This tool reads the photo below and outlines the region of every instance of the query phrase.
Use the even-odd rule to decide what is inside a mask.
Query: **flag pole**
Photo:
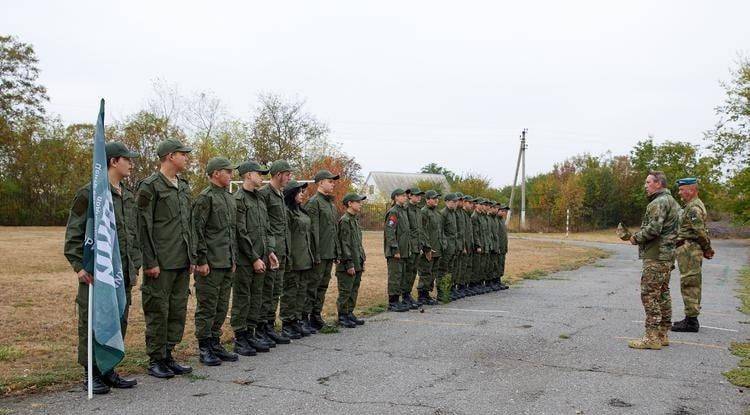
[[[93,397],[93,347],[92,336],[93,296],[93,281],[88,287],[88,309],[87,311],[88,315],[87,320],[88,324],[87,331],[87,385],[88,398],[90,401]]]

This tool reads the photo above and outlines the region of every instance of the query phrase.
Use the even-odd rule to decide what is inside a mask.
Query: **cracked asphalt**
[[[450,304],[426,309],[425,313],[384,313],[368,319],[365,326],[329,335],[315,335],[263,354],[213,368],[196,366],[195,376],[161,381],[142,375],[135,390],[117,390],[88,402],[80,387],[64,392],[0,401],[0,407],[18,413],[79,414],[105,412],[121,414],[172,414],[195,413],[257,414],[332,413],[383,414],[741,414],[750,409],[750,394],[728,383],[721,373],[736,367],[739,359],[727,351],[731,341],[748,340],[748,317],[737,311],[736,272],[748,262],[748,245],[738,241],[715,241],[717,257],[704,265],[703,310],[700,333],[673,333],[672,345],[660,351],[628,350],[627,339],[642,336],[644,317],[639,295],[639,265],[634,246],[614,244],[579,243],[611,250],[613,256],[578,270],[558,273],[541,280],[525,281],[509,290],[463,299]],[[678,272],[674,271],[671,284],[675,320],[683,318]]]

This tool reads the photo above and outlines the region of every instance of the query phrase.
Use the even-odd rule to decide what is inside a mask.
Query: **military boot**
[[[212,339],[208,338],[204,339],[199,339],[199,361],[203,364],[207,366],[216,366],[221,365],[221,361],[214,353],[212,346]]]
[[[451,301],[455,301],[460,298],[459,297],[457,294],[457,291],[455,285],[453,285],[450,287],[450,291],[449,296]]]
[[[260,324],[256,328],[252,330],[253,335],[252,338],[260,342],[266,344],[270,348],[276,348],[276,342],[271,339],[265,332],[264,324]],[[250,331],[247,332],[250,333]]]
[[[193,369],[191,366],[186,365],[182,365],[176,362],[172,355],[172,350],[168,347],[166,353],[166,358],[164,361],[165,365],[176,375],[182,375],[192,373]]]
[[[93,394],[106,394],[110,392],[110,388],[104,381],[97,367],[94,365],[92,376],[92,390]],[[84,380],[83,382],[84,388],[88,389],[88,373],[87,368],[84,367]]]
[[[220,340],[217,336],[216,338],[212,338],[211,347],[216,357],[223,361],[233,362],[238,360],[237,354],[230,352],[224,348]]]
[[[296,331],[300,333],[302,337],[306,337],[311,335],[312,333],[303,325],[301,320],[296,320],[294,323],[294,327]]]
[[[314,313],[310,315],[310,322],[313,328],[317,330],[319,330],[323,328],[326,324],[325,320],[322,317],[320,313]]]
[[[415,310],[419,308],[419,305],[412,297],[410,292],[408,292],[403,294],[402,299],[403,297],[403,302],[407,307],[408,305],[409,309]]]
[[[316,334],[318,331],[313,326],[309,317],[310,316],[308,316],[301,321],[301,323],[306,329],[308,331],[312,334]]]
[[[286,337],[293,340],[302,339],[302,334],[297,331],[295,326],[293,322],[284,322],[282,325],[282,329],[281,334]]]
[[[699,332],[700,325],[697,317],[686,317],[681,321],[676,322],[671,326],[671,331],[678,332]]]
[[[389,300],[388,311],[399,312],[403,312],[408,311],[408,308],[403,308],[400,302],[399,301],[399,296],[397,295],[389,295]]]
[[[419,291],[418,293],[417,304],[421,306],[427,304],[428,294],[426,291]]]
[[[365,321],[357,317],[353,312],[349,312],[347,315],[348,319],[353,322],[357,325],[364,325],[365,323]]]
[[[121,389],[126,389],[131,388],[137,385],[137,381],[134,379],[130,379],[122,378],[115,370],[111,370],[107,373],[100,376],[103,383],[112,388]]]
[[[273,341],[278,344],[287,344],[291,343],[291,338],[287,336],[282,332],[281,334],[276,332],[274,326],[272,322],[267,322],[264,326],[264,333]]]
[[[342,312],[340,312],[338,318],[338,322],[339,326],[345,327],[348,328],[354,328],[356,327],[356,323],[355,323],[349,319],[347,314]]]
[[[165,379],[174,377],[175,373],[171,370],[164,360],[153,360],[149,361],[148,374],[154,377]]]
[[[662,343],[658,331],[654,330],[647,330],[643,338],[636,340],[630,340],[628,343],[628,347],[636,349],[645,349],[660,350],[662,347]]]
[[[235,331],[234,346],[234,352],[240,355],[245,356],[255,356],[257,353],[256,349],[251,346],[248,341],[248,331]]]
[[[501,290],[506,290],[510,287],[508,285],[504,284],[500,278],[498,278],[498,282]]]

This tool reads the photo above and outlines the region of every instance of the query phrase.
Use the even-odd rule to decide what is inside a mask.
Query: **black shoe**
[[[453,287],[451,287],[450,294],[449,294],[451,301],[455,301],[460,298],[458,297],[456,289]]]
[[[165,379],[171,378],[175,376],[175,374],[172,369],[168,366],[164,360],[153,361],[153,359],[149,364],[148,370],[148,374],[154,377]]]
[[[222,361],[233,362],[238,361],[238,354],[227,351],[222,344],[220,338],[213,338],[211,343],[211,347],[214,354],[217,357]]]
[[[298,332],[297,331],[293,324],[294,323],[283,323],[283,327],[281,333],[284,336],[290,339],[295,340],[300,339],[302,338],[302,334]]]
[[[357,324],[350,320],[346,314],[339,314],[338,321],[339,326],[340,326],[348,328],[355,328]]]
[[[321,330],[326,324],[325,320],[322,317],[320,313],[312,313],[314,314],[310,314],[310,323],[313,328],[317,330]]]
[[[112,388],[122,389],[126,389],[131,388],[137,385],[137,381],[134,379],[126,379],[121,377],[118,373],[112,370],[106,374],[101,376],[103,383]]]
[[[167,358],[165,359],[165,363],[172,371],[176,375],[182,375],[192,373],[193,368],[187,365],[182,365],[177,363],[172,356],[171,350],[167,349]]]
[[[389,299],[388,311],[399,312],[403,312],[408,311],[408,308],[404,308],[398,299],[399,295],[391,295],[390,294]]]
[[[411,293],[406,293],[402,295],[403,301],[410,309],[414,310],[419,309],[419,304],[412,298]]]
[[[252,330],[253,335],[252,336],[255,340],[266,344],[270,348],[275,348],[276,344],[265,332],[264,325],[259,325],[258,327]],[[249,330],[248,333],[252,333]],[[247,337],[250,338],[250,336]]]
[[[199,339],[199,361],[203,364],[207,366],[216,366],[221,365],[221,361],[214,353],[212,346],[212,339],[209,338],[205,339]],[[176,370],[174,374],[177,374]]]
[[[94,372],[92,376],[92,390],[93,394],[106,394],[110,392],[110,387],[105,382],[103,378],[95,367]],[[88,390],[88,372],[84,369],[84,379],[83,383],[85,390]]]
[[[306,337],[311,335],[312,333],[305,326],[302,322],[301,320],[297,320],[296,322],[295,320],[294,326],[295,330],[303,336],[301,337]]]
[[[315,334],[318,332],[312,325],[310,321],[309,317],[307,318],[302,320],[301,323],[305,329],[311,333],[311,334]]]
[[[436,299],[431,297],[428,294],[428,296],[425,303],[426,305],[433,306],[439,304],[437,300]]]
[[[254,335],[251,335],[248,331],[245,335],[246,341],[249,347],[253,349],[259,353],[265,353],[270,351],[271,346],[266,342],[259,338]],[[274,346],[275,348],[275,343]]]
[[[255,348],[249,344],[248,333],[247,331],[235,331],[234,346],[234,352],[240,355],[245,356],[255,356],[257,353]]]
[[[272,340],[277,344],[291,344],[291,338],[282,334],[277,333],[272,325],[267,323],[265,326],[265,330],[264,333]]]
[[[678,332],[699,332],[700,325],[697,317],[686,317],[681,321],[673,323],[672,328],[671,326],[671,331]]]
[[[351,312],[347,314],[348,319],[353,322],[357,325],[364,325],[365,323],[365,321],[361,319],[360,319],[352,312]]]

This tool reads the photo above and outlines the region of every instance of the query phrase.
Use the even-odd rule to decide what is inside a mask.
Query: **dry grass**
[[[66,387],[80,379],[81,371],[76,362],[76,308],[74,300],[77,288],[77,279],[62,254],[64,229],[57,227],[0,227],[0,346],[0,395],[25,393]],[[555,270],[572,269],[607,254],[600,250],[565,245],[554,242],[541,242],[515,239],[510,241],[510,253],[507,260],[508,277],[514,282],[526,277],[537,278]],[[386,267],[382,252],[382,232],[366,232],[365,239],[368,260],[360,291],[358,310],[362,315],[382,311],[386,302]],[[140,290],[136,288],[133,292],[129,329],[126,341],[127,355],[119,370],[123,373],[144,373],[147,360],[144,350],[144,322],[140,299]],[[192,298],[189,303],[188,320],[183,342],[177,349],[178,358],[195,359],[194,325],[192,321],[195,302]],[[337,292],[335,275],[331,281],[323,313],[329,318],[334,317]],[[231,338],[231,330],[225,330],[224,340]]]
[[[627,244],[630,242],[620,240],[617,236],[615,227],[610,229],[607,229],[587,232],[571,233],[567,236],[564,232],[560,233],[513,233],[510,235],[518,237],[541,238],[558,239],[562,240],[583,241],[609,243]],[[633,227],[630,227],[631,232],[638,230]]]

